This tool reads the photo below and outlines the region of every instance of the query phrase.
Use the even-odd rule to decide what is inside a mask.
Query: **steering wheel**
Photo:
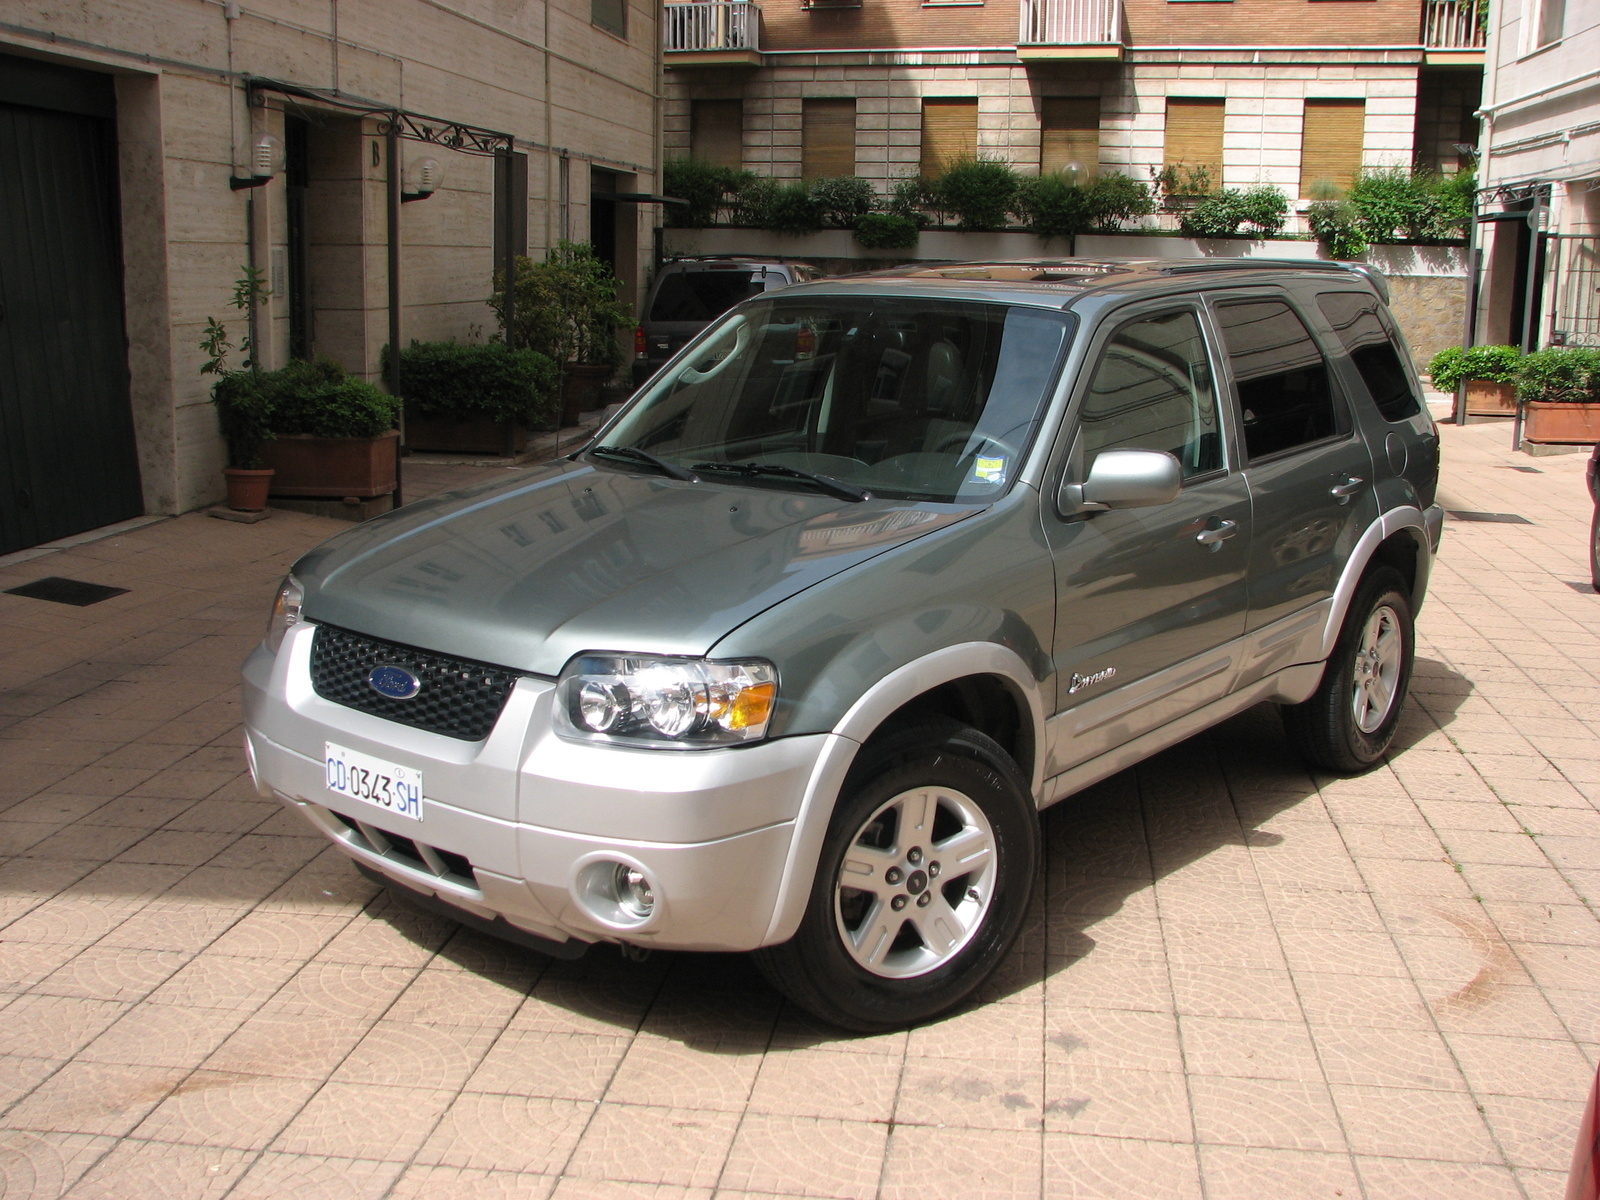
[[[697,384],[707,382],[719,374],[735,359],[740,356],[748,344],[750,333],[748,320],[741,316],[730,322],[735,340],[733,348],[722,358],[703,371],[687,364],[679,370],[677,378],[680,383]],[[702,355],[725,342],[729,327],[725,326],[718,337],[705,344],[696,353]]]

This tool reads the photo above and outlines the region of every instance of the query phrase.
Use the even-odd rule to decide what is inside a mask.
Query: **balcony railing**
[[[1478,0],[1424,0],[1422,40],[1426,49],[1463,51],[1482,50],[1485,45],[1485,26],[1479,13]]]
[[[664,48],[666,52],[702,55],[723,53],[748,54],[758,53],[760,48],[760,8],[747,0],[711,0],[711,2],[669,3],[664,6]]]
[[[1069,47],[1121,46],[1122,40],[1121,0],[1021,0],[1021,18],[1018,39],[1019,46]]]

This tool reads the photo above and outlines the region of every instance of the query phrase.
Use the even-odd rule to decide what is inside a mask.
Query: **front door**
[[[1058,773],[1162,725],[1225,693],[1232,681],[1234,644],[1244,632],[1247,598],[1245,575],[1251,527],[1249,493],[1241,473],[1230,465],[1229,443],[1200,314],[1194,306],[1166,306],[1119,321],[1100,346],[1078,412],[1066,477],[1081,482],[1099,452],[1118,448],[1171,451],[1181,462],[1185,484],[1177,499],[1165,505],[1070,516],[1046,513],[1046,533],[1055,561],[1058,605],[1054,651],[1056,690],[1049,773]]]

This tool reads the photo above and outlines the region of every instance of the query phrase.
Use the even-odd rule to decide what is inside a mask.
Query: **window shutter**
[[[856,102],[852,99],[809,99],[802,102],[802,177],[806,180],[854,175],[856,171]]]
[[[936,176],[956,160],[976,158],[977,153],[978,103],[976,98],[949,99],[945,98],[930,98],[923,101],[922,125],[921,172],[926,177]]]
[[[1307,198],[1318,185],[1331,186],[1343,192],[1352,185],[1361,168],[1365,110],[1365,101],[1357,99],[1309,99],[1305,102],[1299,195]]]
[[[1183,165],[1190,169],[1205,168],[1215,185],[1222,181],[1225,102],[1223,98],[1168,98],[1166,111],[1165,165]]]
[[[742,100],[694,100],[691,105],[691,157],[738,170],[742,165]]]
[[[1041,137],[1040,174],[1058,172],[1069,163],[1077,163],[1082,169],[1081,179],[1093,179],[1099,174],[1100,102],[1098,97],[1082,98],[1045,97],[1041,101]]]

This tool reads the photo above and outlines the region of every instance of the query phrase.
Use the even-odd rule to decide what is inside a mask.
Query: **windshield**
[[[648,318],[652,322],[707,322],[722,314],[739,302],[765,290],[765,271],[745,268],[736,270],[719,269],[686,271],[665,275],[661,281]]]
[[[1008,487],[1032,438],[1068,338],[1067,318],[1060,313],[988,303],[856,296],[757,300],[728,317],[675,368],[663,374],[602,437],[607,446],[635,448],[685,470],[726,463],[764,464],[822,475],[880,496],[927,501],[989,500]],[[799,487],[792,477],[747,474],[741,478],[755,486]]]

